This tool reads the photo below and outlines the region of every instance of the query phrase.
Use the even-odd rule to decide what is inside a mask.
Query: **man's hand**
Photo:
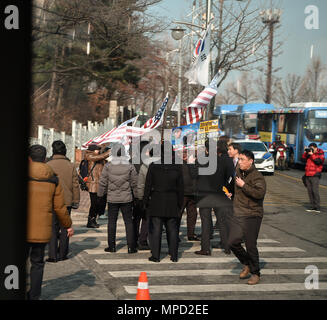
[[[74,233],[74,229],[72,228],[68,228],[67,231],[67,237],[72,237]]]
[[[196,159],[193,155],[192,153],[188,159],[187,163],[190,164],[194,164],[196,160]]]
[[[237,187],[238,185],[241,189],[243,187],[245,183],[241,178],[237,177],[236,176],[236,181]]]

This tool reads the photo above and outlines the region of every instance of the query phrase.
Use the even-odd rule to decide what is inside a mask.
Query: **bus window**
[[[285,114],[280,114],[278,118],[278,132],[280,133],[284,133],[285,131],[284,132],[285,126]]]
[[[243,123],[245,133],[251,134],[255,133],[257,120],[257,114],[253,113],[248,113],[250,114],[245,113],[247,114],[244,114]]]
[[[273,114],[258,114],[258,131],[262,131],[271,132],[272,130],[272,124]]]
[[[319,142],[327,142],[327,110],[312,110],[308,112],[306,129],[305,132],[307,138],[312,141]]]
[[[285,117],[285,124],[283,133],[294,134],[296,134],[297,130],[297,126],[298,114],[286,114]]]

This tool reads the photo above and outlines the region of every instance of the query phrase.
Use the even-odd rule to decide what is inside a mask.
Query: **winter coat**
[[[54,174],[54,172],[51,167],[44,163],[36,162],[31,162],[29,166],[28,196],[27,217],[27,242],[36,243],[46,243],[50,241],[52,232],[52,219],[53,209],[60,223],[65,228],[70,228],[72,224],[72,221],[68,213],[64,200],[64,193],[58,178]]]
[[[171,164],[162,164],[152,163],[149,167],[146,178],[143,201],[147,210],[148,216],[172,218],[172,217],[180,217],[180,212],[183,204],[184,194],[183,175],[181,165]]]
[[[229,184],[233,177],[234,173],[234,168],[232,159],[226,155],[217,158],[217,167],[214,173],[205,175],[199,175],[200,168],[204,168],[209,165],[200,165],[198,162],[190,167],[191,176],[196,180],[196,190],[197,208],[212,208],[231,205],[230,200],[226,196],[223,190],[224,185],[230,190],[230,184]]]
[[[317,148],[317,150],[313,155],[309,155],[306,151],[302,156],[302,159],[306,161],[305,174],[305,176],[320,176],[322,171],[325,158],[324,157],[324,151],[321,149]]]
[[[66,206],[70,206],[74,203],[78,204],[80,200],[80,191],[78,179],[76,170],[75,165],[71,163],[69,159],[62,155],[52,155],[51,160],[46,163],[53,169],[54,173],[58,176],[60,183],[63,188],[64,192],[64,197]]]
[[[110,150],[102,154],[97,154],[93,151],[86,150],[85,156],[84,159],[88,161],[88,172],[90,173],[92,169],[92,173],[90,174],[86,183],[89,192],[96,193],[97,193],[98,189],[98,185],[99,181],[103,168],[105,164],[105,160],[108,156],[109,158]],[[94,166],[95,162],[97,164]]]
[[[233,208],[235,216],[244,216],[249,217],[256,216],[263,217],[263,203],[266,192],[266,183],[264,178],[262,174],[252,165],[250,169],[246,171],[241,171],[238,165],[236,171],[236,176],[241,178],[246,184],[241,188],[235,182],[235,194],[233,202]]]
[[[192,178],[190,171],[191,165],[186,163],[183,163],[182,168],[183,173],[184,189],[184,196],[194,196],[196,192],[196,180]]]
[[[107,194],[107,202],[114,203],[125,203],[132,202],[134,197],[136,197],[137,193],[137,173],[135,167],[129,162],[127,157],[113,157],[111,161],[104,166],[99,182],[98,197],[101,197],[105,194]]]
[[[152,158],[150,158],[143,162],[141,166],[138,174],[137,193],[137,198],[140,200],[142,200],[144,195],[144,191],[146,178],[149,166],[152,162],[154,162],[159,159],[154,157]]]

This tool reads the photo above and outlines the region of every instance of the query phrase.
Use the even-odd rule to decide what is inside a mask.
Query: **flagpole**
[[[206,15],[206,28],[207,30],[211,19],[212,0],[207,0],[206,7],[207,10]],[[209,43],[209,56],[208,58],[210,59],[208,65],[209,70],[208,71],[208,83],[210,83],[211,79],[210,71],[211,57],[211,52],[210,48],[211,44],[211,32],[209,32],[209,39],[208,37]],[[206,109],[204,113],[205,119],[203,120],[208,120],[209,115],[210,103],[206,106]]]
[[[183,37],[178,41],[180,41],[179,46],[179,69],[178,76],[178,127],[180,126],[181,112],[181,108],[182,90],[182,43]]]

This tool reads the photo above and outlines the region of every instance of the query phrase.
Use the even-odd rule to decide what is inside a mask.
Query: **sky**
[[[273,64],[274,68],[279,67],[283,68],[275,74],[283,78],[289,73],[294,73],[302,76],[311,60],[311,47],[313,44],[313,55],[320,57],[323,63],[327,65],[327,0],[275,0],[282,10],[281,25],[278,34],[279,34],[275,41],[283,41],[282,54],[274,59]],[[161,15],[166,16],[170,21],[177,20],[189,21],[186,15],[190,13],[193,0],[163,0],[160,4],[156,6],[154,10]],[[305,8],[311,5],[317,7],[319,18],[318,29],[314,29],[308,30],[305,26],[305,22],[309,15],[305,13]],[[253,6],[261,8],[265,4],[269,6],[270,0],[252,0]],[[235,72],[228,77],[227,82],[238,76]],[[218,4],[218,0],[212,1]],[[205,0],[201,2],[205,5]],[[172,27],[176,25],[172,24]]]

